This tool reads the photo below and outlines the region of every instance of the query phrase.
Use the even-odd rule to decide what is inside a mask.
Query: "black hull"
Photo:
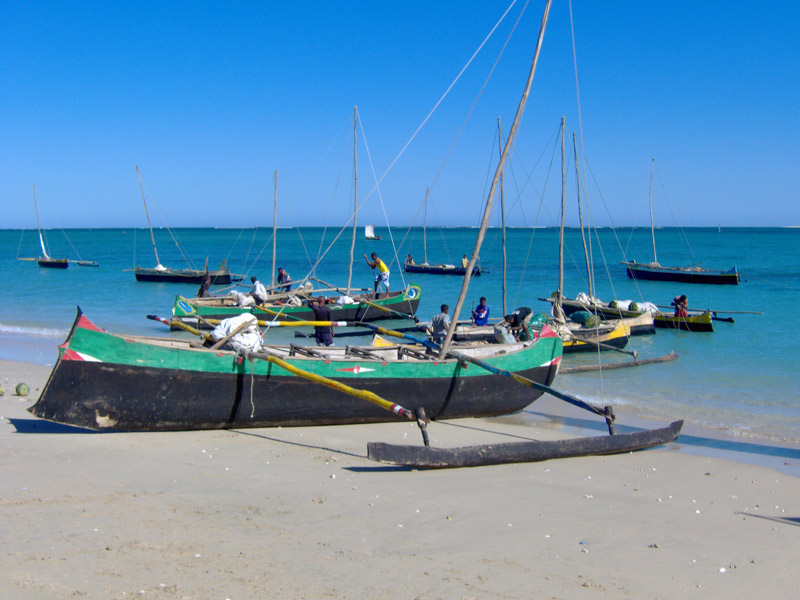
[[[467,268],[457,267],[448,267],[432,265],[417,265],[405,264],[404,267],[405,272],[419,274],[454,275],[463,276],[467,273]],[[472,273],[473,276],[481,276],[481,266],[474,266]]]
[[[713,332],[713,323],[708,323],[694,322],[683,320],[660,320],[656,319],[655,324],[657,328],[679,330],[693,332]]]
[[[735,271],[730,273],[720,272],[689,271],[679,270],[655,270],[645,267],[633,267],[629,265],[626,268],[627,276],[632,279],[656,281],[667,281],[671,282],[722,285],[739,285],[739,275]]]
[[[598,350],[598,344],[590,340],[582,344],[575,344],[565,343],[563,347],[563,353],[597,352]],[[629,336],[622,336],[602,341],[600,347],[601,351],[609,350],[613,348],[621,349],[625,347],[629,340]],[[573,341],[583,341],[575,337]]]
[[[143,269],[135,268],[135,275],[136,281],[143,282],[177,283],[194,284],[201,284],[205,276],[205,271],[187,270],[175,270],[169,269],[165,271],[161,271],[153,269]],[[209,273],[211,277],[211,283],[214,285],[227,285],[235,281],[241,281],[242,277],[232,277],[230,273],[226,271],[213,271]]]
[[[66,259],[50,259],[38,258],[37,261],[38,266],[40,267],[52,269],[67,269],[69,265],[69,261]]]
[[[207,373],[72,360],[59,360],[52,372],[39,401],[29,409],[36,417],[84,428],[107,431],[144,431],[330,425],[402,421],[406,420],[369,402],[299,378],[277,374],[251,376],[246,359],[229,373]],[[540,396],[542,392],[524,387],[507,377],[488,374],[482,376],[443,378],[362,378],[357,388],[370,391],[412,410],[421,406],[433,420],[502,415],[520,411]],[[544,384],[550,384],[556,375],[556,366],[547,366],[523,371],[519,374]]]

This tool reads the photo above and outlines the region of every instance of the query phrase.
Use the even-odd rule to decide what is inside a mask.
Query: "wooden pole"
[[[654,165],[655,159],[653,158],[651,162],[650,185],[649,199],[650,203],[651,232],[651,234],[653,247],[654,265],[658,265],[654,232],[654,224],[653,201],[653,179]]]
[[[586,265],[589,290],[589,294],[590,298],[594,298],[594,285],[592,265],[589,257],[582,216],[580,183],[581,179],[580,177],[576,138],[575,133],[573,133],[573,146],[575,157],[575,165],[578,194],[578,213]]]
[[[273,213],[273,237],[272,260],[272,269],[271,280],[274,284],[276,280],[276,257],[277,213],[277,169],[274,172],[274,190]]]
[[[352,238],[350,250],[350,260],[347,284],[347,294],[349,297],[351,288],[354,256],[354,250],[357,232],[357,213],[358,205],[357,182],[357,105],[354,109],[354,144],[353,148],[354,164],[354,202],[353,221]]]
[[[526,84],[518,108],[499,161],[488,196],[481,225],[462,285],[461,291],[454,311],[451,318],[452,320],[440,352],[441,357],[445,356],[454,335],[460,313],[469,287],[472,271],[479,257],[480,250],[487,228],[495,191],[506,159],[516,135],[519,122],[524,111],[532,84],[543,40],[552,0],[547,0],[542,19],[534,55]]]
[[[426,192],[424,202],[423,228],[423,237],[424,251],[423,264],[428,265],[427,256],[427,240],[426,233],[427,211],[427,205],[429,193],[429,188],[426,188]]]
[[[150,232],[151,239],[156,260],[157,265],[161,265],[159,257],[157,253],[157,249],[155,241],[152,227],[146,202],[141,179],[140,172],[137,164],[136,167],[137,177],[144,206],[147,221]]]
[[[504,201],[504,171],[501,171],[500,178],[500,192],[501,214],[502,238],[503,269],[502,282],[502,305],[503,315],[507,314],[507,289],[506,285],[507,273],[507,256],[505,210]],[[502,135],[501,120],[498,116],[498,129],[499,147],[502,147]]]

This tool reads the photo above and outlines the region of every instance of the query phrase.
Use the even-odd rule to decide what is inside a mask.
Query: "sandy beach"
[[[679,441],[659,449],[624,455],[441,471],[416,471],[376,464],[365,457],[369,441],[420,443],[414,424],[95,435],[35,419],[26,410],[40,394],[50,368],[0,360],[0,467],[2,471],[0,535],[0,596],[11,599],[120,598],[196,599],[319,598],[704,598],[794,597],[797,579],[793,567],[800,514],[800,478],[793,474],[796,452],[778,458],[791,472],[735,460],[723,451],[703,456]],[[503,438],[552,439],[566,434],[542,416],[536,424],[517,416],[430,424],[432,445],[465,445]],[[537,414],[559,411],[553,401],[536,402]],[[24,399],[13,394],[19,381],[28,383],[32,392]]]

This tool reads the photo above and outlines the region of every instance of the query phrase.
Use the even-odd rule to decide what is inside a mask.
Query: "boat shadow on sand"
[[[800,461],[800,450],[791,448],[733,440],[725,440],[684,434],[680,434],[677,440],[671,443],[672,448],[683,446],[702,448],[728,452],[738,452],[756,455],[796,460]],[[18,434],[89,434],[100,435],[112,433],[145,434],[149,432],[102,432],[38,419],[12,418],[6,417]],[[594,431],[607,436],[607,429],[604,422],[553,415],[532,411],[523,411],[535,419],[565,428],[580,430],[584,435],[587,431]],[[232,428],[231,432],[263,439],[265,441],[319,450],[336,454],[368,459],[365,454],[354,453],[320,444],[304,443],[282,439],[250,430],[246,431]],[[495,434],[500,437],[513,438],[518,440],[535,441],[534,437],[522,436],[450,421],[439,421],[436,425],[475,430]],[[353,471],[387,471],[410,470],[411,467],[383,465],[371,467],[351,467],[346,469]],[[631,433],[644,430],[642,428],[615,423],[617,433]]]

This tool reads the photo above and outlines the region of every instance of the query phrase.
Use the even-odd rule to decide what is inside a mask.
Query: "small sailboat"
[[[374,225],[365,225],[365,240],[380,240],[381,236],[375,233]]]
[[[153,268],[144,268],[137,266],[133,269],[137,282],[145,282],[182,283],[202,284],[206,276],[210,277],[211,284],[227,285],[234,281],[240,281],[242,277],[232,277],[224,259],[218,269],[209,271],[196,269],[178,269],[168,268],[162,265],[159,258],[142,184],[139,170],[137,165],[136,170],[154,252],[157,265]]]
[[[67,258],[54,258],[49,255],[40,224],[35,189],[35,184],[33,187],[33,199],[37,225],[37,229],[42,255],[35,258],[18,258],[18,260],[23,260],[36,261],[40,267],[54,269],[67,269],[70,263],[74,263],[83,266],[90,266],[97,267],[98,265],[96,261],[76,260],[70,260]]]
[[[626,266],[627,276],[632,279],[676,282],[685,283],[720,284],[739,285],[740,277],[735,266],[728,270],[716,270],[706,269],[699,266],[677,267],[672,267],[660,265],[657,258],[654,230],[653,205],[653,173],[656,160],[652,158],[650,180],[650,205],[651,233],[653,249],[653,261],[649,263],[639,263],[634,260],[621,262]]]
[[[453,275],[464,276],[467,272],[467,265],[468,261],[465,255],[460,266],[452,264],[429,264],[427,257],[427,225],[426,223],[428,194],[429,190],[426,190],[424,205],[423,228],[423,237],[424,255],[423,264],[416,263],[411,255],[407,256],[404,263],[404,271],[408,273],[418,273],[442,275]],[[472,269],[471,276],[481,276],[481,267],[477,264]]]
[[[37,224],[37,228],[40,244],[42,251],[42,255],[36,259],[38,266],[46,268],[65,269],[69,267],[69,262],[67,258],[54,258],[50,257],[47,251],[40,225],[35,190],[35,184],[33,187],[33,198]]]

